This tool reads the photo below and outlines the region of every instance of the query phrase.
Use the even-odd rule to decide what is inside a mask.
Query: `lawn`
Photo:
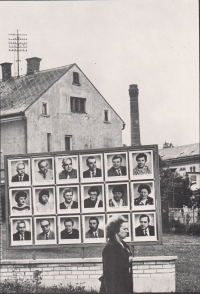
[[[176,262],[176,292],[200,292],[200,236],[178,235],[173,234],[169,234],[163,233],[163,245],[139,246],[134,246],[134,256],[177,256],[178,258]],[[37,250],[36,255],[36,259],[51,258],[76,258],[82,256],[82,252],[80,248],[69,248],[61,248],[51,249],[49,248]],[[3,259],[31,259],[33,250],[15,250],[17,249],[6,250],[6,240],[5,242],[6,229],[3,225]],[[102,245],[97,247],[86,247],[84,253],[85,257],[101,257],[102,249]]]

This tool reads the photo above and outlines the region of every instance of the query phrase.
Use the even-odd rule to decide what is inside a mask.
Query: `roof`
[[[173,147],[169,148],[164,148],[159,150],[159,154],[163,160],[169,160],[181,158],[188,157],[196,156],[200,154],[200,144],[198,143],[193,143],[195,144],[191,144],[182,146]]]
[[[20,76],[20,78],[13,77],[8,80],[4,82],[0,82],[1,100],[1,116],[6,116],[25,111],[29,106],[33,103],[43,94],[58,80],[75,64],[72,64],[61,67],[48,70],[40,71],[36,72],[32,75],[28,75]]]

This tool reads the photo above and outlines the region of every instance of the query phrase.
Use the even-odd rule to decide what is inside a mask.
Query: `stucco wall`
[[[72,150],[111,147],[115,147],[122,146],[122,129],[123,125],[122,121],[97,91],[75,65],[69,72],[68,72],[56,83],[26,111],[27,120],[28,146],[28,152],[47,152],[47,133],[51,133],[51,138],[52,142],[50,151],[60,151],[65,150],[65,136],[67,135],[72,136]],[[71,113],[70,104],[70,96],[84,98],[86,98],[86,114],[80,113]],[[79,72],[80,82],[80,86],[73,85],[73,71]],[[48,103],[49,112],[49,116],[42,116],[42,102]],[[104,123],[104,110],[109,110],[109,123]]]

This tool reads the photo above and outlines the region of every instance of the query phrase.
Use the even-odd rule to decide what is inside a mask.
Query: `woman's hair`
[[[26,192],[19,190],[21,191],[18,191],[15,195],[15,201],[18,203],[20,197],[24,197],[26,200],[27,196]]]
[[[107,238],[111,239],[115,237],[115,233],[116,235],[119,231],[122,224],[123,223],[128,221],[121,215],[117,215],[110,217],[108,220],[106,227],[106,234]]]
[[[151,192],[151,188],[146,184],[140,184],[138,188],[138,192],[140,193],[142,189],[146,189],[148,192],[149,195]]]

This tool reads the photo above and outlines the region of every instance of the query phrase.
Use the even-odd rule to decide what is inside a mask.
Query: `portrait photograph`
[[[132,205],[132,209],[135,210],[155,210],[155,195],[154,182],[152,181],[142,181],[138,182],[133,182],[131,183]]]
[[[119,152],[117,153],[106,153],[104,154],[105,170],[105,180],[107,181],[111,181],[128,180],[128,160],[127,153],[125,152]]]
[[[57,208],[58,214],[70,214],[79,213],[80,211],[80,200],[79,189],[79,185],[71,185],[67,186],[58,186],[56,187],[57,191]]]
[[[63,216],[59,216],[58,219],[59,240],[59,244],[74,244],[81,243],[81,233],[80,216],[70,215],[71,216],[67,215]]]
[[[56,222],[56,217],[48,216],[44,216],[46,217],[38,217],[34,218],[34,224],[35,240],[35,244],[37,245],[52,244],[56,244],[57,242]]]
[[[102,182],[103,180],[103,161],[102,154],[89,154],[85,155],[80,155],[80,167],[81,181],[82,183],[91,182]]]
[[[108,213],[107,216],[107,222],[109,218],[116,215],[121,215],[125,218],[128,223],[128,229],[129,231],[126,238],[123,240],[126,242],[131,242],[132,239],[131,236],[132,229],[131,228],[130,213],[125,213],[121,214],[117,213]]]
[[[16,188],[14,189],[10,189],[9,192],[9,196],[10,214],[12,216],[32,215],[32,208],[31,193],[31,189],[29,188]]]
[[[81,200],[82,212],[102,212],[105,210],[104,199],[104,185],[102,184],[96,184],[90,185],[92,184],[88,184],[86,185],[82,185],[81,188]]]
[[[10,231],[11,235],[10,238],[11,242],[11,246],[25,246],[32,245],[33,243],[33,239],[32,222],[32,218],[28,217],[21,217],[19,218],[14,218],[10,219]]]
[[[32,161],[32,176],[33,184],[36,185],[48,185],[53,184],[55,183],[54,176],[54,158],[50,157],[44,157],[40,158],[33,158]]]
[[[145,179],[152,179],[154,178],[153,161],[153,151],[151,150],[142,150],[140,151],[130,151],[129,153],[129,157],[130,175],[130,179],[134,180]]]
[[[90,215],[82,215],[83,227],[83,237],[84,243],[103,243],[106,241],[105,224],[105,215],[101,214],[94,214]]]
[[[156,217],[156,213],[154,212],[139,212],[137,213],[132,213],[133,231],[133,241],[157,241],[157,236]]]
[[[106,184],[106,201],[107,211],[117,211],[130,210],[129,191],[129,183],[122,182],[120,183],[112,183]]]
[[[79,173],[78,156],[76,155],[71,155],[73,156],[68,156],[56,157],[56,183],[61,184],[65,184],[78,183],[79,181]]]
[[[8,182],[10,187],[14,187],[14,186],[18,187],[29,186],[31,185],[30,163],[30,159],[24,158],[19,158],[21,159],[16,159],[8,160]]]
[[[55,197],[55,187],[54,187],[44,186],[46,187],[41,187],[33,188],[33,199],[34,215],[38,215],[55,214],[56,210],[56,207],[55,202],[56,204]]]

